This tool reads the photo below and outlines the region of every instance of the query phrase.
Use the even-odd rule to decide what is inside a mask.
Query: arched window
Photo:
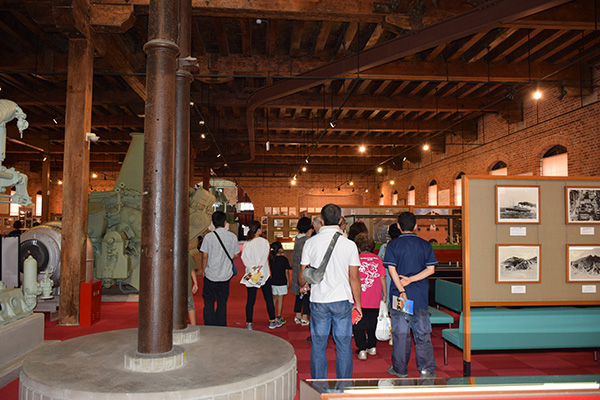
[[[567,150],[564,146],[556,145],[546,152],[543,156],[541,162],[541,176],[568,176],[568,159]]]
[[[398,191],[396,190],[395,189],[392,193],[392,205],[397,205],[398,203]]]
[[[415,205],[415,188],[414,186],[410,186],[407,193],[407,205]]]
[[[507,165],[506,163],[502,161],[498,161],[491,169],[490,171],[490,175],[502,175],[504,176],[508,175]]]
[[[437,186],[437,182],[434,180],[432,180],[429,185],[428,190],[428,205],[432,206],[436,206],[438,203]]]
[[[462,176],[466,174],[464,172],[460,172],[456,177],[454,181],[454,205],[457,206],[462,206]]]

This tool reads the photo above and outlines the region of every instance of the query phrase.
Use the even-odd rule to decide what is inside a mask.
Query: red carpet
[[[592,351],[479,353],[472,357],[472,376],[570,375],[600,374],[600,363],[593,361]],[[266,332],[276,335],[290,342],[295,349],[298,362],[298,379],[310,379],[310,343],[306,342],[310,329],[293,323],[293,296],[289,293],[284,302],[284,316],[289,322],[282,327],[272,330],[268,329],[268,318],[263,298],[259,293],[256,302],[254,316],[255,330]],[[104,303],[102,305],[102,316],[99,322],[90,327],[72,327],[58,326],[57,322],[51,322],[46,315],[45,340],[64,340],[79,336],[111,330],[138,327],[137,303]],[[392,378],[386,371],[391,362],[391,346],[386,342],[378,342],[377,356],[369,356],[368,360],[362,361],[355,358],[353,376],[357,378]],[[462,377],[462,352],[454,347],[449,346],[449,365],[443,365],[443,342],[441,338],[441,330],[446,326],[436,326],[432,336],[436,360],[438,364],[437,372],[440,377]],[[228,326],[241,329],[245,328],[245,312],[246,290],[237,280],[231,282],[231,293],[228,305]],[[0,400],[16,400],[18,396],[18,379],[0,389]],[[330,378],[335,378],[335,350],[331,339],[328,351],[328,369]],[[195,299],[198,322],[202,325],[202,299],[200,290]],[[413,358],[409,366],[410,377],[417,377],[419,374],[416,368],[413,350]]]

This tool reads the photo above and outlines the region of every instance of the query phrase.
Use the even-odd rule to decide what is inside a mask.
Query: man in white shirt
[[[226,224],[226,214],[220,211],[215,211],[212,216],[212,222],[216,230],[206,235],[202,243],[200,250],[202,257],[200,270],[204,277],[203,289],[204,309],[203,313],[205,325],[220,326],[227,326],[227,302],[229,294],[229,286],[230,280],[233,276],[233,268],[232,259],[240,254],[240,249],[236,235],[225,228]]]
[[[361,299],[361,285],[359,273],[360,262],[357,248],[354,243],[340,234],[332,252],[322,281],[309,287],[306,283],[303,273],[308,264],[316,268],[320,265],[335,234],[340,233],[339,224],[342,218],[340,207],[334,204],[328,204],[322,208],[320,219],[324,226],[319,229],[319,234],[307,240],[302,253],[301,266],[301,271],[299,275],[299,284],[301,288],[301,293],[306,294],[310,289],[310,301],[311,319],[310,328],[312,341],[311,354],[311,378],[316,379],[327,379],[327,362],[326,353],[328,338],[331,330],[336,346],[336,379],[342,379],[352,378],[352,311],[353,307],[357,309],[359,315],[358,319],[362,318]]]

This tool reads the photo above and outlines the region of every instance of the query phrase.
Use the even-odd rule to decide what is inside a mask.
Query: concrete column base
[[[173,330],[173,344],[177,345],[193,343],[201,339],[200,338],[201,329],[199,326],[189,325],[183,330]]]
[[[131,371],[152,373],[169,371],[177,369],[181,367],[185,364],[185,352],[183,348],[179,346],[173,346],[170,352],[159,354],[143,354],[133,350],[125,352],[124,361],[125,361],[124,365],[125,369]]]

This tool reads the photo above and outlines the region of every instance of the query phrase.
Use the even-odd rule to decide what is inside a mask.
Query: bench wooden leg
[[[448,341],[444,340],[444,365],[448,365],[448,361],[447,346],[447,342]]]

